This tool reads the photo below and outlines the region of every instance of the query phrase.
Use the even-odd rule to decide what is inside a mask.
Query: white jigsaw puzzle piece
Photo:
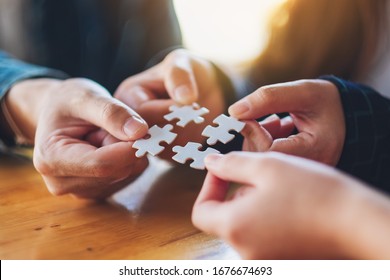
[[[168,124],[161,128],[155,125],[149,129],[148,133],[150,136],[150,138],[144,139],[140,139],[135,141],[132,147],[138,149],[135,154],[137,157],[141,157],[148,153],[155,156],[163,151],[166,148],[160,145],[160,143],[163,142],[170,144],[174,141],[178,134],[171,132],[174,126]]]
[[[225,144],[232,140],[235,136],[228,132],[233,130],[239,133],[245,127],[245,123],[237,120],[237,119],[222,114],[218,116],[218,117],[214,119],[213,123],[218,124],[217,128],[209,125],[203,130],[202,135],[208,137],[207,144],[212,145],[216,144],[218,140],[224,144]]]
[[[164,117],[166,120],[171,121],[174,119],[179,119],[179,120],[176,124],[179,126],[184,127],[190,122],[192,121],[198,124],[203,122],[204,118],[200,116],[209,113],[209,109],[202,107],[200,109],[198,104],[194,103],[193,105],[179,106],[173,105],[168,108],[172,112],[167,114]]]
[[[171,158],[180,163],[184,164],[188,160],[193,160],[193,161],[190,165],[190,167],[201,170],[205,169],[204,159],[207,155],[217,153],[221,153],[217,150],[209,147],[205,151],[201,151],[199,150],[202,146],[201,144],[192,142],[188,142],[184,147],[180,146],[176,146],[171,150],[177,154]]]

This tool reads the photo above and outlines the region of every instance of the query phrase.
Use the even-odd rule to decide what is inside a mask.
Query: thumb
[[[306,111],[318,103],[317,95],[311,89],[312,82],[310,82],[303,80],[266,86],[260,88],[251,94],[243,98],[234,104],[230,106],[229,111],[230,115],[239,119],[256,119],[263,116],[271,114],[289,112],[287,113]]]
[[[85,98],[80,98],[72,104],[74,106],[69,106],[68,113],[72,116],[85,120],[107,131],[112,135],[120,140],[124,141],[135,140],[141,138],[147,134],[148,130],[148,124],[133,110],[120,101],[108,95],[98,93],[96,94],[90,94]]]
[[[217,177],[225,181],[245,184],[248,185],[255,185],[257,180],[258,173],[259,167],[259,157],[262,153],[240,152],[232,152],[225,155],[216,154],[208,155],[205,159],[205,164],[208,171]]]

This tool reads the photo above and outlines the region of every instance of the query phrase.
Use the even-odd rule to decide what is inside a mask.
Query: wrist
[[[6,108],[7,114],[7,121],[8,125],[12,130],[19,144],[33,144],[38,120],[43,105],[51,89],[59,83],[61,82],[59,80],[51,79],[33,79],[29,80],[24,80],[13,85],[4,98],[4,104],[3,108]]]

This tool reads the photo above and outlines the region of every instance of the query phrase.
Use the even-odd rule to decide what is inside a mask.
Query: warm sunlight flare
[[[183,34],[184,42],[187,48],[196,52],[207,58],[217,61],[229,64],[239,64],[247,62],[254,58],[261,50],[267,39],[267,22],[275,7],[285,0],[174,0],[176,11],[179,19]]]

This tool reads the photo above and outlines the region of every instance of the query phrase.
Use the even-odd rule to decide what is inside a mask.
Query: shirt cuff
[[[0,102],[3,102],[3,98],[12,86],[16,83],[26,79],[43,78],[65,79],[69,76],[60,71],[26,63],[13,58],[5,53],[0,51]],[[0,134],[0,140],[2,140],[3,145],[1,146],[6,146],[10,147],[15,146],[16,142],[10,134],[5,131],[10,129],[5,129],[7,126],[5,118],[3,117],[3,113],[0,108],[0,125],[1,129]]]
[[[0,51],[0,98],[2,98],[14,84],[20,81],[28,79],[37,78],[44,78],[65,79],[69,77],[68,75],[61,71],[30,64],[23,62],[9,56],[3,52]]]

